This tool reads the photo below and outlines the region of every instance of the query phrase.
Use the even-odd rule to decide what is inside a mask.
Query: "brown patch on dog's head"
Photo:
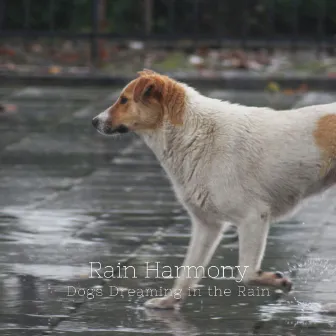
[[[139,71],[139,77],[129,83],[125,88],[116,102],[108,111],[109,116],[108,121],[110,127],[114,129],[123,126],[133,131],[148,130],[159,128],[165,120],[169,121],[172,125],[179,125],[183,124],[183,120],[185,107],[185,91],[182,85],[168,77],[149,70]]]
[[[324,162],[322,168],[321,174],[324,175],[327,173],[332,165],[332,163],[336,158],[336,114],[329,114],[320,118],[317,123],[317,126],[314,132],[314,137],[316,143],[323,152],[324,156]]]

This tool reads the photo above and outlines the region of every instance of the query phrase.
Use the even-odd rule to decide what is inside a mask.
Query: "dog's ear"
[[[137,81],[136,85],[134,89],[133,96],[135,102],[139,102],[141,100],[145,100],[145,99],[150,97],[154,97],[158,98],[159,90],[154,79],[150,77],[139,77]]]

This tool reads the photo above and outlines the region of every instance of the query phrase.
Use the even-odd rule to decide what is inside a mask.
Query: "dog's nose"
[[[97,127],[99,122],[99,118],[97,117],[96,117],[92,119],[92,124],[96,129]]]

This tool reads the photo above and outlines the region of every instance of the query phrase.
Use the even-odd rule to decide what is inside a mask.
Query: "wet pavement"
[[[286,221],[273,225],[268,242],[263,268],[285,271],[294,281],[295,289],[288,297],[272,291],[247,296],[247,292],[239,292],[238,284],[234,280],[220,279],[204,279],[196,296],[190,298],[180,312],[144,310],[142,304],[148,297],[148,289],[169,289],[173,279],[155,279],[155,273],[148,277],[146,263],[175,266],[181,264],[189,239],[189,220],[173,194],[168,180],[153,156],[135,135],[112,139],[101,136],[91,126],[91,118],[110,104],[119,92],[119,88],[24,87],[0,88],[0,102],[16,105],[16,111],[0,114],[0,207],[0,335],[70,335],[177,335],[331,335],[335,333],[336,317],[328,306],[336,301],[336,259],[335,255],[336,221],[336,188],[305,203],[295,215]],[[280,94],[200,90],[212,96],[250,105],[268,105],[279,109],[310,104],[336,101],[336,94],[312,92],[302,95],[285,96]],[[224,237],[211,266],[237,265],[237,235],[233,229]],[[114,268],[114,278],[109,281],[90,277],[90,261]],[[116,273],[117,265],[134,267],[128,278]],[[215,288],[232,292],[228,296],[214,296]]]

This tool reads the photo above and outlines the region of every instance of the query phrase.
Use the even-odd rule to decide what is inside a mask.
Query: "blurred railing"
[[[161,43],[173,46],[179,41],[186,41],[207,43],[215,47],[272,48],[276,47],[293,48],[334,48],[336,40],[336,0],[0,0],[0,38],[23,38],[27,39],[44,38],[84,39],[90,41],[92,61],[96,61],[99,56],[99,41],[106,39],[118,41],[139,40]]]

